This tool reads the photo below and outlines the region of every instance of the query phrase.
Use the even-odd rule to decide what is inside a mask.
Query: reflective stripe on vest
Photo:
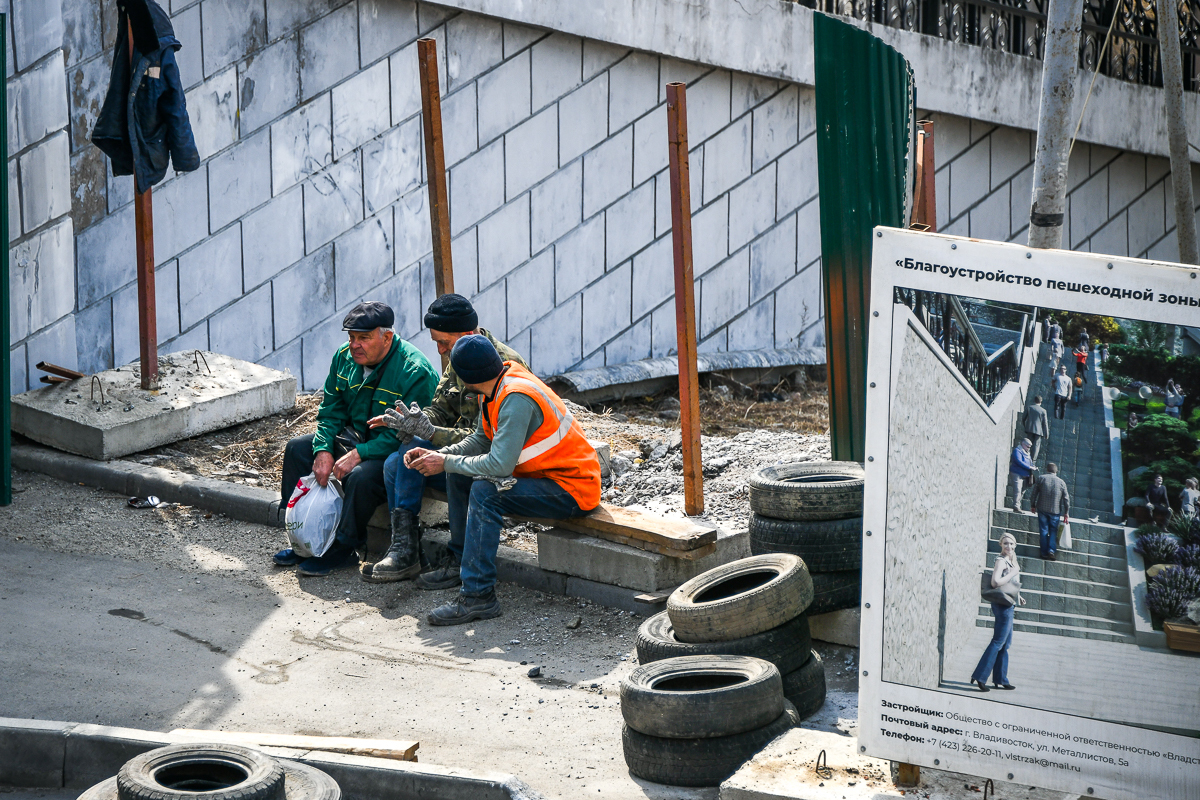
[[[573,417],[567,409],[564,414],[559,412],[558,407],[542,389],[536,384],[523,378],[512,376],[506,376],[501,383],[501,387],[513,384],[519,384],[531,389],[541,396],[547,406],[553,411],[558,422],[558,427],[554,433],[542,440],[523,448],[516,464],[523,464],[548,452],[563,441],[570,431],[573,421]]]

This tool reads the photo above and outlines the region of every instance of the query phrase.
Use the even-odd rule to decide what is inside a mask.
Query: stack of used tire
[[[623,750],[631,774],[658,783],[685,786],[716,786],[773,739],[824,705],[825,675],[821,657],[813,651],[805,611],[812,600],[812,581],[802,559],[786,554],[766,554],[720,566],[686,582],[669,596],[667,610],[650,618],[638,629],[636,645],[640,665],[622,682]]]
[[[861,596],[862,534],[864,470],[857,462],[822,461],[784,464],[759,469],[749,480],[751,513],[749,527],[750,547],[753,554],[784,553],[796,555],[803,559],[812,577],[814,596],[808,611],[809,616],[858,607]]]

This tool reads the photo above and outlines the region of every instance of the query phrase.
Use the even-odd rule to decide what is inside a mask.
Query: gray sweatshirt
[[[443,448],[439,452],[446,456],[445,472],[466,475],[483,475],[497,477],[511,477],[524,445],[543,423],[544,417],[538,404],[528,396],[513,392],[506,396],[499,407],[497,428],[494,439],[489,439],[483,430],[482,413],[474,432],[461,441]]]

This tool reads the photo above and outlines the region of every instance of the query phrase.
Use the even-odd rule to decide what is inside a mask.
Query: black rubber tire
[[[812,580],[802,559],[791,554],[766,554],[743,559],[717,567],[691,579],[680,586],[668,597],[667,610],[677,638],[685,642],[718,642],[742,638],[773,629],[805,612],[812,600]]]
[[[822,659],[816,651],[812,651],[811,657],[801,668],[783,676],[783,689],[786,699],[795,707],[800,718],[805,720],[820,710],[824,703],[826,695],[826,682],[825,671]]]
[[[756,555],[766,553],[790,553],[801,557],[812,574],[860,569],[862,561],[862,517],[839,520],[805,521],[777,520],[752,513],[749,525],[749,537],[751,553]]]
[[[806,614],[812,616],[840,610],[857,608],[861,600],[861,571],[857,570],[822,573],[812,575],[814,598]]]
[[[792,520],[833,520],[862,516],[864,476],[863,466],[856,462],[819,461],[785,464],[762,468],[749,478],[751,508],[753,512],[773,519]]]
[[[692,787],[717,786],[770,742],[797,724],[799,719],[794,706],[785,702],[785,710],[779,717],[767,725],[754,730],[729,736],[700,739],[672,739],[648,736],[623,725],[622,741],[625,760],[631,775],[660,784]]]
[[[708,655],[672,658],[641,665],[633,670],[620,684],[621,711],[626,724],[636,732],[664,738],[712,738],[742,733],[762,727],[779,717],[783,710],[782,678],[777,668],[769,662],[746,656]]]
[[[782,674],[798,669],[811,655],[811,636],[807,616],[801,615],[775,628],[746,637],[721,642],[703,643],[685,643],[677,639],[666,611],[653,615],[642,623],[634,637],[639,664],[647,664],[667,658],[697,655],[738,655],[755,657],[773,663]]]
[[[291,761],[285,760],[280,762],[285,774],[285,784],[286,800],[341,800],[341,791],[339,785],[331,776],[311,766]]]
[[[255,750],[235,745],[201,744],[183,744],[158,748],[134,757],[123,765],[117,775],[118,800],[194,800],[201,791],[206,800],[285,800],[285,778],[283,769],[277,761]],[[201,788],[209,782],[216,784],[216,788]]]

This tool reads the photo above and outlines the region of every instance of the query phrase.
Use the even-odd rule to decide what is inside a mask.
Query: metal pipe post
[[[135,175],[135,222],[136,270],[138,295],[140,362],[140,385],[143,390],[157,391],[159,384],[157,349],[156,301],[155,282],[152,200],[151,189],[147,188],[145,192],[136,192],[136,172]],[[127,22],[127,31],[130,65],[132,70],[134,58],[134,42],[131,23]]]
[[[445,168],[436,39],[424,38],[417,41],[422,103],[422,114],[425,148],[436,295],[454,293],[448,197]]]
[[[1079,40],[1082,22],[1082,0],[1049,0],[1034,169],[1034,176],[1028,238],[1028,246],[1040,248],[1061,248],[1062,240],[1073,102],[1078,71]]]
[[[11,355],[10,310],[11,294],[9,252],[9,180],[0,180],[0,241],[3,245],[0,249],[0,506],[10,505],[12,501],[11,417]],[[0,13],[0,108],[8,109],[6,82],[3,76],[7,74],[7,13]],[[0,161],[7,169],[11,169],[8,159],[8,114],[4,113],[0,115]]]
[[[1168,137],[1180,263],[1198,264],[1194,197],[1184,107],[1178,7],[1176,0],[1160,0],[1156,19],[1166,104]]]
[[[687,134],[686,91],[685,83],[675,82],[666,85],[674,266],[674,274],[682,443],[685,513],[690,516],[702,515],[704,508],[701,450],[694,287],[692,255],[690,183]]]

